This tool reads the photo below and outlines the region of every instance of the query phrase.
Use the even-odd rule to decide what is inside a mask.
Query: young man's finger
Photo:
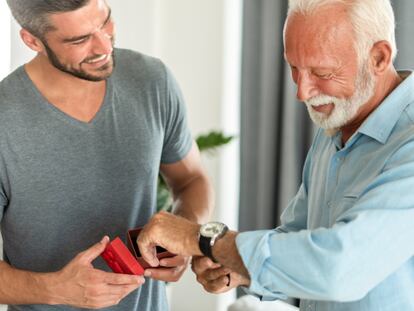
[[[86,263],[90,263],[98,257],[105,249],[110,240],[108,236],[104,236],[101,241],[95,244],[86,250],[81,253],[81,257]]]
[[[104,282],[111,285],[130,285],[141,284],[145,283],[145,281],[144,277],[140,276],[124,274],[113,273],[109,272],[103,272],[104,274]]]
[[[165,267],[174,267],[186,265],[188,261],[188,259],[187,257],[179,256],[173,256],[175,257],[164,258],[160,260],[160,266]]]
[[[150,269],[146,269],[144,275],[153,279],[158,280],[170,282],[174,282],[178,280],[183,272],[184,268],[175,267],[173,268],[162,268]]]

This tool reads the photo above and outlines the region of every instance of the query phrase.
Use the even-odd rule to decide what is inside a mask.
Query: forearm
[[[174,193],[174,204],[173,213],[189,220],[200,224],[207,222],[213,210],[214,194],[213,189],[207,177],[203,174],[200,175],[191,180],[185,187]]]
[[[51,273],[38,273],[20,270],[16,269],[12,267],[4,261],[0,261],[0,304],[50,304],[51,300],[47,284],[50,279]]]

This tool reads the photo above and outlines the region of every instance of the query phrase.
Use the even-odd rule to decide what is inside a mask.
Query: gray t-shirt
[[[119,235],[124,241],[128,229],[143,226],[156,211],[156,189],[160,163],[173,163],[184,158],[191,148],[192,138],[187,126],[183,98],[172,75],[159,60],[130,51],[117,49],[115,53],[116,66],[112,75],[107,80],[107,88],[103,104],[93,120],[87,123],[76,120],[47,102],[31,81],[23,67],[19,68],[0,83],[0,203],[1,231],[4,241],[4,259],[14,267],[30,271],[43,272],[57,271],[66,265],[75,255],[96,243],[106,234],[112,239]],[[164,283],[147,279],[145,285],[132,293],[117,306],[106,310],[168,310]],[[33,305],[29,306],[10,306],[8,310],[75,310],[64,306],[59,307]],[[109,271],[104,262],[99,258],[93,262],[95,267]]]

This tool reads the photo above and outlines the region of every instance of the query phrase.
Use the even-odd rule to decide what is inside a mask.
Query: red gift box
[[[137,261],[119,237],[118,237],[109,243],[104,251],[101,256],[112,270],[116,273],[128,274],[143,275],[144,273],[144,269]]]
[[[119,237],[116,238],[108,244],[101,256],[112,270],[113,272],[117,273],[128,274],[143,275],[145,269],[152,268],[141,256],[136,240],[142,228],[128,230],[127,239],[128,248]],[[163,248],[156,246],[157,258],[159,259],[176,256]]]
[[[142,257],[137,244],[136,241],[139,234],[142,229],[143,228],[136,228],[138,229],[133,229],[128,231],[128,240],[127,238],[128,247],[131,251],[139,263],[144,269],[151,268],[152,268]],[[165,249],[161,247],[157,246],[156,249],[156,254],[158,259],[166,258],[176,256]]]

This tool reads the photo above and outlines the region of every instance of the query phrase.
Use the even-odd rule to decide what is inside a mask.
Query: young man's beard
[[[61,71],[69,74],[78,78],[89,81],[98,82],[104,80],[109,77],[112,73],[115,66],[115,61],[114,50],[111,55],[111,59],[104,65],[96,70],[98,72],[102,72],[102,75],[88,73],[80,68],[81,69],[75,69],[68,66],[62,63],[57,56],[44,40],[43,43],[50,62],[54,67]]]

